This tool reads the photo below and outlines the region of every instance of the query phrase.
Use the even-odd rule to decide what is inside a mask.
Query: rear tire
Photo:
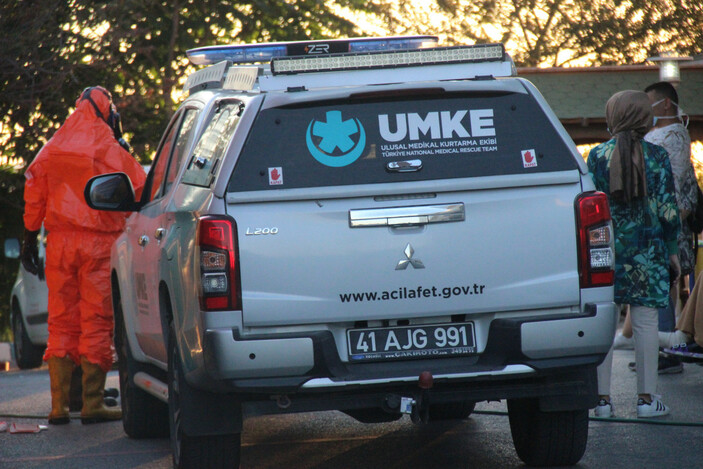
[[[176,341],[173,326],[169,329],[168,350],[168,362],[169,412],[170,436],[174,468],[181,469],[204,467],[215,469],[222,468],[239,468],[241,445],[241,433],[223,434],[200,436],[190,436],[185,433],[182,420],[183,416],[181,399],[189,386],[185,379]]]
[[[588,410],[546,412],[539,410],[537,399],[520,399],[516,400],[507,400],[510,426],[515,449],[522,462],[530,466],[569,466],[577,464],[585,452],[588,435]]]
[[[463,420],[469,417],[474,410],[476,404],[475,401],[466,400],[464,401],[435,404],[430,404],[429,411],[429,421],[450,420]]]
[[[122,410],[123,414],[122,422],[125,433],[131,438],[139,439],[168,437],[169,433],[168,418],[168,405],[136,386],[133,379],[136,373],[143,370],[141,365],[133,359],[129,345],[122,310],[119,290],[113,283],[115,320],[115,347],[117,351]]]
[[[17,364],[20,369],[32,369],[42,365],[45,346],[37,346],[32,343],[24,326],[21,314],[21,311],[15,300],[13,303],[12,325],[13,337],[13,346],[15,357]]]

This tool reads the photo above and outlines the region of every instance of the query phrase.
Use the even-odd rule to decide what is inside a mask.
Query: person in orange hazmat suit
[[[136,192],[140,193],[145,181],[145,171],[126,149],[127,145],[122,138],[119,117],[110,93],[102,86],[84,89],[76,103],[76,109],[39,152],[26,171],[24,224],[25,232],[21,256],[23,266],[31,275],[38,272],[37,253],[37,234],[43,222],[48,233],[45,272],[48,290],[48,338],[44,360],[48,362],[52,403],[49,424],[64,424],[70,421],[68,409],[71,377],[75,365],[82,368],[83,405],[81,412],[82,423],[94,423],[121,419],[121,409],[105,407],[103,397],[106,375],[113,363],[113,335],[114,321],[111,303],[109,266],[111,246],[125,226],[126,213],[97,211],[89,208],[84,198],[84,189],[91,176],[112,172],[124,172],[129,176]]]

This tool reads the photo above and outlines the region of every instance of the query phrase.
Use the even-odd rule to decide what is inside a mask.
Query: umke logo
[[[359,120],[355,118],[343,120],[341,111],[334,110],[326,112],[326,122],[316,120],[312,120],[307,128],[306,137],[307,148],[312,156],[323,165],[331,167],[342,167],[347,166],[357,160],[364,150],[366,143],[366,136],[364,128]]]

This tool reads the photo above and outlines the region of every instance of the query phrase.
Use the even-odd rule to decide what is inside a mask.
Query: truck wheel
[[[241,443],[240,433],[219,435],[191,436],[184,432],[182,418],[182,399],[186,393],[189,386],[185,379],[173,328],[172,326],[169,331],[168,350],[168,371],[170,439],[171,443],[174,468],[179,469],[202,467],[217,469],[222,468],[239,468]]]
[[[134,377],[137,372],[144,371],[142,365],[134,360],[128,342],[118,288],[113,285],[115,320],[115,346],[118,356],[118,363],[121,398],[123,429],[128,436],[135,439],[167,437],[169,433],[168,420],[168,406],[164,403],[135,385]]]
[[[36,346],[31,342],[23,323],[20,309],[16,302],[13,302],[12,326],[13,336],[13,345],[15,357],[17,364],[20,369],[32,369],[41,366],[43,360],[44,346]]]
[[[429,421],[448,420],[463,420],[469,417],[469,416],[473,411],[475,407],[475,401],[464,400],[464,401],[436,404],[430,404],[429,411]]]
[[[588,433],[588,409],[583,410],[548,412],[539,410],[537,399],[520,399],[516,400],[507,400],[510,426],[515,449],[522,462],[530,466],[568,466],[575,465],[582,457],[586,448]]]

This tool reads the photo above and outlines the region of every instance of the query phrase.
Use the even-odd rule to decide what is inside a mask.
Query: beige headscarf
[[[626,90],[614,94],[608,101],[606,105],[606,120],[610,133],[616,138],[616,145],[610,161],[610,192],[612,198],[629,203],[634,199],[646,197],[647,193],[645,166],[641,140],[652,125],[653,120],[650,101],[646,93],[633,90]]]

